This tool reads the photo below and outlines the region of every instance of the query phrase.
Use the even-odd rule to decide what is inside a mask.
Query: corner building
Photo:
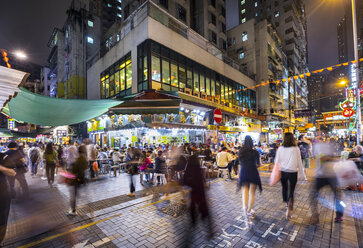
[[[192,13],[192,1],[187,1],[187,6],[177,3],[180,1],[161,1],[157,4],[153,1],[146,1],[137,5],[132,5],[135,9],[123,22],[108,39],[116,40],[119,36],[119,42],[113,42],[112,47],[108,45],[108,50],[87,72],[87,95],[89,99],[117,98],[125,102],[112,109],[112,114],[129,115],[134,117],[139,113],[144,121],[148,119],[148,127],[161,128],[180,128],[214,130],[213,112],[214,108],[220,108],[224,114],[223,119],[224,128],[228,131],[239,125],[245,126],[246,130],[235,128],[233,138],[248,131],[259,133],[258,127],[260,119],[257,115],[256,108],[256,92],[248,88],[255,85],[255,81],[243,74],[239,65],[232,62],[226,55],[223,43],[225,35],[220,35],[216,42],[214,38],[209,39],[210,32],[199,33],[193,28]],[[216,1],[215,5],[220,7],[215,17],[224,21],[224,1]],[[112,138],[108,134],[104,134],[110,145]],[[117,129],[126,129],[122,126],[117,128],[109,128],[117,133]],[[211,25],[204,20],[204,30]],[[206,141],[207,135],[203,133],[201,141]],[[106,141],[100,135],[96,140]],[[112,115],[104,118],[106,123]],[[212,9],[211,4],[207,4],[208,10]],[[95,132],[95,128],[89,128],[90,132]],[[217,26],[225,22],[216,22]],[[125,121],[132,122],[132,117]],[[176,123],[177,118],[183,120]],[[109,123],[115,123],[114,119]],[[154,116],[157,114],[165,116]]]

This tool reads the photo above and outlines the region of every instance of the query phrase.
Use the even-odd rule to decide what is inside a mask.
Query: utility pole
[[[356,110],[357,118],[357,122],[356,126],[357,130],[357,144],[355,145],[359,145],[361,140],[361,108],[360,89],[359,68],[358,48],[357,41],[357,27],[356,6],[356,2],[355,0],[351,0],[352,7],[352,11],[353,31],[353,38],[354,54],[354,58],[356,62],[355,64],[356,78],[356,82],[357,108],[357,112]]]

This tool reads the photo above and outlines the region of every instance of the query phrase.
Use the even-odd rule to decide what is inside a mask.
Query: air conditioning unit
[[[207,100],[207,94],[205,92],[201,92],[200,95],[201,98]]]
[[[192,95],[192,90],[191,89],[187,89],[186,87],[185,92],[187,94]]]

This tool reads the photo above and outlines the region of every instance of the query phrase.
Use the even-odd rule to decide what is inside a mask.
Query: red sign
[[[215,109],[214,112],[214,119],[216,123],[220,123],[222,120],[222,114],[221,110],[217,109]]]
[[[354,115],[355,111],[352,109],[345,109],[342,111],[342,115],[345,117],[350,117]]]

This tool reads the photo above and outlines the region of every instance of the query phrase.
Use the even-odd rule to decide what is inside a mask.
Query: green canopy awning
[[[22,121],[38,125],[53,126],[69,125],[79,123],[93,118],[103,114],[108,111],[108,109],[122,103],[121,101],[109,100],[89,100],[67,99],[52,98],[50,97],[44,96],[30,92],[23,88],[19,88],[22,90],[8,103],[9,109],[9,113],[11,117],[19,121]]]

